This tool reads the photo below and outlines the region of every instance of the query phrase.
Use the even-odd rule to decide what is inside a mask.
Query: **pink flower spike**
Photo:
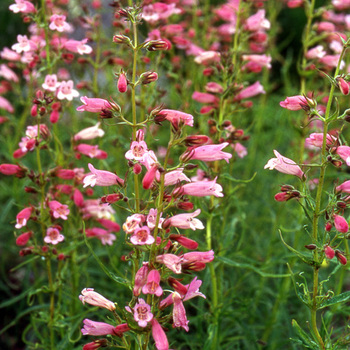
[[[17,214],[16,219],[16,223],[15,228],[19,229],[27,225],[27,223],[30,217],[33,210],[33,208],[31,207],[26,207]]]
[[[78,97],[79,96],[79,92],[77,90],[73,89],[73,81],[71,80],[67,81],[63,81],[61,82],[58,90],[57,97],[60,101],[61,100],[65,99],[69,101],[72,101],[74,97]]]
[[[347,233],[349,230],[349,226],[347,221],[344,217],[335,214],[334,217],[334,223],[335,229],[339,232],[343,233]]]
[[[139,327],[143,328],[147,326],[149,321],[150,322],[153,318],[153,314],[149,311],[151,311],[151,307],[141,298],[139,298],[137,303],[134,308],[134,318],[136,322],[138,322]]]
[[[84,319],[83,324],[84,322],[84,327],[81,331],[83,335],[103,336],[106,335],[116,335],[115,332],[115,327],[109,324],[102,322],[98,322],[87,319]]]
[[[53,30],[57,30],[59,32],[66,32],[71,30],[71,26],[66,22],[66,17],[67,16],[54,14],[50,18],[50,22],[49,29]]]
[[[174,304],[173,309],[173,323],[175,327],[181,327],[187,331],[188,333],[189,329],[188,325],[189,321],[187,320],[186,313],[181,297],[178,292],[174,292],[172,295],[173,300]]]
[[[159,263],[163,263],[166,267],[172,271],[177,274],[180,274],[182,270],[181,264],[182,260],[183,259],[177,256],[178,255],[170,254],[162,254],[164,255],[159,255],[156,257],[156,261]]]
[[[279,154],[275,149],[274,152],[277,158],[273,158],[269,160],[267,164],[263,168],[271,170],[275,169],[280,172],[286,174],[298,176],[301,179],[305,178],[305,174],[304,173],[298,165],[292,160],[283,156]]]
[[[93,165],[89,162],[88,166],[91,172],[92,173],[86,176],[85,177],[83,181],[84,185],[83,187],[92,186],[90,187],[99,186],[107,186],[118,185],[123,186],[124,184],[124,180],[120,178],[116,175],[113,173],[108,171],[100,170],[95,169]]]
[[[151,322],[152,326],[152,336],[155,342],[155,347],[156,345],[157,350],[169,350],[169,345],[166,334],[165,333],[161,326],[155,318],[153,318]]]
[[[201,146],[194,148],[190,154],[190,159],[193,159],[205,161],[209,161],[224,160],[228,163],[229,163],[229,159],[232,158],[232,154],[226,152],[222,152],[222,149],[228,146],[230,144],[227,142],[223,142],[225,143],[211,145],[207,145]]]
[[[84,96],[80,98],[80,99],[83,104],[83,105],[78,107],[76,111],[86,111],[96,113],[101,113],[103,109],[110,109],[112,108],[110,104],[107,100],[99,98],[89,98],[85,96]]]
[[[217,176],[214,180],[210,181],[199,181],[186,184],[181,186],[181,187],[174,191],[175,192],[174,194],[180,193],[182,195],[190,195],[199,197],[210,196],[212,195],[216,197],[223,197],[224,195],[222,192],[222,186],[216,183]]]
[[[151,270],[148,274],[147,279],[147,283],[143,286],[142,291],[143,294],[154,294],[159,297],[163,294],[163,290],[159,284],[160,282],[160,274],[158,270]]]
[[[202,211],[198,208],[195,212],[191,213],[178,214],[166,220],[166,225],[167,225],[183,229],[190,229],[194,230],[199,229],[204,229],[204,225],[203,224],[199,219],[195,219],[195,217],[199,215]]]
[[[55,200],[49,202],[49,207],[52,212],[52,216],[56,219],[60,218],[64,220],[67,220],[67,215],[69,215],[70,211],[68,208],[68,205],[64,205],[59,202]]]
[[[350,166],[350,147],[348,146],[339,146],[338,148],[337,146],[336,153],[346,162],[347,166]]]
[[[81,291],[81,295],[79,295],[79,299],[83,304],[87,303],[91,305],[100,307],[105,308],[111,311],[115,310],[115,304],[111,301],[107,299],[100,294],[96,292],[95,292],[93,288],[85,288]]]
[[[44,242],[46,243],[55,245],[64,240],[64,236],[61,234],[59,229],[55,227],[49,227],[46,232],[46,236],[44,238]]]
[[[133,234],[130,239],[131,243],[135,245],[149,245],[154,243],[154,238],[150,233],[150,229],[147,227],[149,226],[144,226],[140,228],[136,228]]]

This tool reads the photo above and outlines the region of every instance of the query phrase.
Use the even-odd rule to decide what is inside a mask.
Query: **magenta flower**
[[[108,171],[100,170],[95,169],[93,165],[89,162],[88,166],[91,172],[91,174],[86,175],[83,181],[84,185],[83,187],[92,186],[90,187],[99,186],[107,186],[118,185],[123,186],[124,184],[124,180],[120,178],[115,174]]]
[[[334,225],[337,231],[343,233],[347,233],[349,230],[349,226],[347,221],[344,217],[335,214],[334,217]]]
[[[17,214],[16,219],[16,223],[15,228],[19,229],[27,225],[27,223],[30,217],[33,210],[33,208],[31,207],[26,207]]]
[[[214,251],[212,250],[205,252],[192,252],[186,253],[181,256],[182,260],[182,264],[190,264],[194,262],[197,262],[208,263],[214,260]]]
[[[182,270],[182,264],[181,266],[182,260],[183,259],[177,256],[178,255],[171,254],[162,254],[164,255],[159,255],[156,257],[156,261],[159,263],[163,263],[166,267],[172,271],[177,274],[180,274]]]
[[[205,104],[216,104],[219,102],[219,98],[216,96],[210,93],[204,93],[196,91],[192,94],[192,99],[200,103]]]
[[[198,208],[195,212],[191,213],[178,214],[166,220],[165,224],[171,226],[183,229],[190,229],[194,230],[199,229],[204,229],[204,225],[203,224],[199,219],[195,219],[195,217],[199,215],[201,212],[200,208],[199,210]]]
[[[169,346],[166,334],[165,333],[158,321],[154,318],[153,318],[151,322],[152,326],[152,336],[155,342],[155,347],[156,345],[157,350],[169,350]]]
[[[75,142],[76,141],[81,140],[90,140],[98,137],[102,137],[105,133],[100,127],[100,122],[97,123],[97,124],[91,127],[86,128],[77,133],[74,137]]]
[[[108,343],[107,340],[108,339],[100,339],[92,342],[88,343],[83,346],[82,350],[95,350],[100,348],[101,347],[106,347]]]
[[[346,181],[340,185],[336,187],[336,191],[338,192],[342,191],[340,192],[350,193],[350,180],[348,180]]]
[[[141,298],[139,298],[137,303],[134,308],[134,318],[136,322],[138,322],[139,327],[143,328],[147,326],[149,321],[150,322],[153,318],[153,314],[149,311],[151,311],[151,307]]]
[[[178,189],[174,191],[176,194],[179,193],[182,195],[188,195],[200,197],[207,196],[223,197],[224,195],[222,192],[222,186],[216,183],[217,176],[215,179],[211,181],[199,181],[190,183],[183,185]]]
[[[49,227],[46,232],[46,236],[44,238],[44,242],[46,243],[55,245],[64,240],[64,236],[61,234],[59,229],[55,227]]]
[[[81,329],[82,334],[85,335],[102,336],[110,334],[111,335],[116,335],[114,331],[115,331],[115,327],[109,324],[102,322],[98,322],[87,319],[84,319],[83,324],[84,322],[84,328]]]
[[[149,272],[147,278],[147,283],[143,286],[142,291],[143,294],[154,294],[159,297],[163,294],[163,290],[160,285],[160,275],[159,271],[154,269]]]
[[[152,187],[153,183],[154,179],[155,180],[158,168],[158,166],[159,165],[155,164],[149,168],[142,181],[142,185],[144,189],[149,189]]]
[[[275,169],[278,171],[286,174],[298,176],[301,179],[305,177],[304,173],[298,165],[292,160],[283,156],[280,154],[275,150],[274,149],[274,154],[275,154],[277,158],[273,158],[269,160],[267,164],[264,167],[264,169],[268,169],[272,170]]]
[[[84,96],[80,98],[81,102],[83,102],[83,105],[78,107],[76,111],[85,111],[97,113],[101,113],[103,109],[110,109],[112,108],[110,104],[107,100],[99,98],[89,98],[85,96]]]
[[[64,220],[67,220],[67,215],[69,215],[70,211],[68,208],[68,205],[64,205],[59,202],[55,200],[48,202],[49,207],[52,212],[52,216],[56,219],[60,218]]]
[[[347,166],[350,166],[350,147],[348,146],[339,146],[338,148],[337,146],[336,153],[346,162]]]
[[[130,239],[131,243],[135,245],[149,245],[154,243],[154,238],[150,233],[150,229],[147,227],[149,226],[144,226],[140,228],[136,228]]]
[[[338,85],[340,90],[343,95],[348,95],[349,93],[350,84],[342,78],[339,78]]]
[[[183,235],[173,234],[172,234],[169,236],[170,240],[178,242],[179,244],[188,249],[193,250],[197,249],[198,247],[198,243],[195,241]]]
[[[253,84],[242,90],[241,90],[235,98],[236,101],[240,101],[240,100],[253,97],[260,94],[265,94],[264,88],[263,87],[260,83],[259,81],[258,81]]]
[[[27,232],[23,233],[17,237],[16,241],[16,245],[21,246],[22,246],[26,245],[33,234],[32,230]]]
[[[228,146],[230,144],[227,142],[223,142],[225,143],[210,145],[206,145],[197,147],[189,150],[183,154],[184,158],[193,160],[196,159],[196,160],[209,161],[224,160],[228,163],[229,163],[229,159],[232,158],[232,154],[226,152],[222,152],[222,149]]]
[[[119,92],[124,93],[127,91],[127,81],[126,77],[124,73],[121,73],[119,76],[118,82],[117,83],[117,87]]]
[[[295,96],[287,97],[285,100],[280,102],[280,106],[289,110],[290,110],[294,111],[299,110],[306,106],[309,106],[314,103],[313,102],[312,100],[302,95],[297,95]]]
[[[152,230],[155,228],[157,216],[157,209],[151,208],[149,211],[149,212],[146,219],[148,227]],[[164,220],[162,217],[161,219],[162,213],[160,213],[159,225],[158,226],[160,229],[162,226],[162,224]]]
[[[88,40],[87,38],[84,39],[80,41],[72,40],[67,40],[64,44],[64,48],[71,52],[78,53],[81,55],[86,54],[90,54],[92,51],[92,47],[86,44]]]
[[[96,292],[95,292],[93,288],[85,288],[81,291],[81,295],[79,295],[79,299],[83,304],[87,303],[94,306],[98,306],[104,308],[105,308],[111,311],[115,310],[115,304],[111,301],[107,299],[100,294]]]
[[[188,333],[189,329],[188,325],[189,321],[187,319],[186,315],[186,311],[183,304],[181,296],[176,292],[174,292],[172,296],[174,304],[173,309],[173,323],[174,327],[181,327],[187,331]]]
[[[139,296],[141,293],[142,288],[147,282],[147,278],[149,270],[148,267],[148,263],[143,263],[143,266],[139,269],[135,275],[135,278],[133,292],[134,296]]]
[[[333,259],[335,255],[335,252],[333,248],[331,248],[328,244],[324,249],[325,254],[328,259]]]

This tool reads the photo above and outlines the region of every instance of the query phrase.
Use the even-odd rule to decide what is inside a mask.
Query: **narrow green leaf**
[[[322,309],[326,307],[340,303],[343,303],[350,300],[350,291],[348,291],[343,293],[326,300],[320,303],[318,309]]]
[[[317,350],[320,348],[318,346],[310,337],[299,325],[295,319],[292,320],[292,325],[294,329],[302,341],[304,346],[305,346],[312,349]]]
[[[253,176],[249,179],[245,180],[241,179],[237,179],[226,173],[222,174],[221,173],[221,178],[224,178],[230,180],[228,181],[243,183],[250,183],[255,177],[257,173],[256,171]]]

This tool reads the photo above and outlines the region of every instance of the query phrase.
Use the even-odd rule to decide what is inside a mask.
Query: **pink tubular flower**
[[[16,219],[16,223],[15,228],[19,229],[27,225],[27,223],[32,213],[33,209],[32,207],[26,207],[17,214]]]
[[[123,186],[124,184],[124,180],[120,178],[115,174],[111,172],[102,170],[98,170],[94,168],[94,166],[90,163],[89,162],[88,166],[91,172],[91,174],[86,175],[83,181],[84,185],[83,187],[92,186],[90,187],[99,186],[107,186],[118,185]]]
[[[60,85],[59,81],[58,83],[57,80],[57,75],[55,74],[51,74],[53,75],[46,75],[45,80],[45,81],[42,85],[42,87],[46,90],[52,91],[55,92],[56,90]]]
[[[59,229],[55,227],[49,227],[46,232],[46,236],[44,238],[44,242],[46,243],[55,245],[64,240],[64,236],[61,234]]]
[[[268,29],[270,28],[270,23],[265,17],[265,10],[258,10],[257,13],[249,17],[246,21],[245,26],[248,31],[256,31]]]
[[[188,249],[193,250],[197,249],[198,247],[198,243],[195,241],[183,235],[177,234],[172,234],[169,236],[170,240],[178,242],[179,244]]]
[[[4,109],[10,113],[13,113],[14,112],[14,108],[10,102],[6,99],[4,97],[0,96],[0,109]]]
[[[105,245],[113,245],[113,241],[116,240],[116,236],[108,231],[104,229],[98,227],[94,227],[92,228],[87,228],[85,232],[87,237],[94,237],[100,239],[102,244]]]
[[[134,232],[130,238],[131,243],[135,245],[149,245],[154,243],[154,238],[150,233],[150,229],[147,227],[149,226],[144,226],[140,228],[136,228]]]
[[[99,121],[97,124],[91,127],[86,128],[75,134],[74,139],[75,141],[82,140],[90,140],[95,138],[104,136],[105,132],[100,128],[101,123]]]
[[[248,62],[245,66],[249,69],[249,64],[254,64],[261,68],[264,67],[268,68],[269,70],[271,67],[271,56],[265,55],[252,54],[250,55],[242,55],[242,59],[245,61],[249,61]]]
[[[66,22],[66,17],[67,16],[54,14],[50,18],[50,22],[49,29],[54,30],[56,30],[60,32],[69,31],[71,30],[71,26]]]
[[[159,297],[163,294],[163,290],[160,285],[160,273],[156,270],[151,270],[148,274],[146,283],[142,288],[142,293],[145,294],[154,294]]]
[[[191,180],[184,174],[183,173],[184,168],[178,168],[177,170],[171,171],[165,174],[164,181],[164,186],[169,186],[174,185],[182,181],[190,182]]]
[[[101,113],[103,109],[110,109],[112,108],[110,104],[107,100],[99,98],[89,98],[85,96],[84,96],[80,98],[81,102],[83,102],[83,105],[78,107],[76,111],[85,111],[97,113]]]
[[[340,185],[336,187],[336,191],[339,192],[341,192],[350,193],[350,180],[348,180],[346,181]]]
[[[317,147],[322,147],[323,141],[323,133],[313,133],[311,134],[310,134],[309,138],[306,138],[305,142],[307,145],[311,145]],[[326,140],[326,144],[329,145],[331,145],[336,139],[335,137],[329,134],[327,134]]]
[[[60,100],[67,99],[68,101],[72,101],[74,97],[78,97],[79,96],[79,92],[77,90],[73,89],[73,81],[71,80],[67,81],[63,81],[61,82],[58,90],[57,97]]]
[[[296,95],[296,96],[287,97],[285,100],[280,102],[280,106],[289,110],[295,111],[298,110],[302,109],[305,106],[311,105],[309,104],[312,103],[312,100],[304,96],[300,95]]]
[[[156,177],[156,174],[158,169],[158,165],[156,164],[155,164],[149,168],[142,181],[143,188],[145,189],[149,189],[151,188]]]
[[[147,282],[147,278],[149,270],[148,267],[148,263],[144,263],[142,267],[139,269],[135,275],[135,278],[133,290],[133,295],[135,296],[139,296],[141,293],[142,288]]]
[[[198,64],[208,65],[214,63],[220,62],[221,56],[220,58],[220,53],[216,51],[202,51],[204,52],[200,52],[195,58],[194,61]]]
[[[182,264],[188,264],[193,262],[197,262],[208,263],[214,260],[214,251],[212,250],[205,252],[192,252],[186,253],[182,255]]]
[[[324,51],[324,49],[322,45],[319,45],[307,51],[306,56],[307,59],[312,59],[321,58],[325,56],[326,55],[326,51]]]
[[[87,303],[94,306],[98,306],[104,308],[105,308],[111,311],[115,310],[115,304],[111,301],[107,299],[100,294],[96,292],[95,292],[93,288],[85,288],[81,291],[81,295],[79,295],[79,299],[83,304]]]
[[[64,48],[71,52],[78,53],[81,55],[86,54],[90,54],[92,51],[92,47],[86,44],[88,40],[89,39],[84,39],[80,41],[73,40],[69,40],[64,43]]]
[[[212,145],[206,145],[197,147],[193,149],[189,150],[189,154],[188,157],[192,160],[197,159],[195,160],[209,161],[224,160],[228,163],[229,163],[229,159],[232,158],[232,154],[226,152],[222,152],[222,149],[228,146],[229,144],[228,142],[224,142],[224,143]],[[187,152],[186,152],[182,155],[186,155]]]
[[[33,232],[32,231],[28,231],[24,233],[23,233],[17,237],[16,241],[16,245],[21,246],[22,246],[26,245],[33,234]]]
[[[17,177],[23,177],[25,173],[25,169],[24,169],[18,165],[13,164],[9,164],[3,163],[5,164],[0,164],[0,173],[10,176],[10,175],[14,175]]]
[[[100,348],[101,347],[106,347],[108,343],[107,339],[101,339],[88,343],[83,346],[82,350],[95,350]]]
[[[67,215],[69,215],[70,211],[68,208],[68,205],[64,205],[59,202],[55,200],[48,202],[49,207],[52,212],[52,216],[56,219],[60,218],[64,220],[68,220]]]
[[[232,144],[232,147],[234,151],[235,151],[239,158],[244,158],[248,153],[247,148],[240,143],[236,142],[238,143]]]
[[[125,232],[129,234],[134,232],[135,229],[140,227],[140,224],[144,222],[145,220],[145,219],[144,215],[140,214],[133,214],[133,215],[128,217],[122,227]]]
[[[87,319],[84,319],[83,324],[84,322],[84,328],[81,329],[82,334],[85,335],[102,336],[110,334],[111,335],[116,335],[115,332],[115,327],[109,324],[102,322],[98,322]]]
[[[277,158],[273,158],[269,160],[267,164],[264,167],[264,169],[268,169],[272,170],[275,169],[278,171],[286,174],[298,176],[301,179],[305,177],[304,173],[298,165],[292,160],[283,156],[280,154],[275,150],[274,149],[274,154],[275,154]]]
[[[151,322],[152,326],[152,336],[155,342],[155,347],[156,345],[157,350],[169,350],[169,345],[166,334],[165,333],[161,326],[155,318],[153,318]]]
[[[253,84],[242,90],[241,90],[235,98],[236,101],[240,101],[240,100],[253,97],[260,94],[265,94],[264,88],[263,87],[260,83],[259,81],[258,81]]]
[[[216,96],[212,94],[208,93],[204,93],[196,91],[192,94],[192,99],[200,103],[207,104],[216,104],[219,102],[219,98]]]
[[[10,5],[9,8],[12,12],[17,13],[35,13],[36,11],[35,7],[34,6],[31,2],[23,0],[15,0],[15,4]]]
[[[174,304],[173,309],[173,323],[175,327],[181,327],[187,331],[188,333],[189,329],[188,325],[189,321],[187,319],[186,315],[186,311],[183,304],[181,296],[176,292],[174,292],[172,296]]]
[[[33,51],[37,49],[37,45],[34,42],[34,41],[27,39],[29,38],[25,35],[18,35],[17,38],[18,43],[12,45],[11,49],[15,51],[19,54],[22,52],[26,52]]]
[[[127,81],[126,77],[124,73],[121,73],[119,76],[118,82],[117,83],[117,87],[119,92],[124,93],[127,91]]]
[[[153,314],[149,311],[151,311],[151,307],[141,298],[139,298],[137,303],[134,308],[134,318],[136,322],[138,322],[139,327],[143,328],[147,326],[149,321],[150,322],[153,318]]]
[[[76,150],[80,153],[85,155],[91,158],[104,159],[106,159],[108,155],[107,154],[105,151],[99,149],[97,145],[82,144],[78,144],[80,145],[76,146]]]
[[[198,209],[195,212],[191,213],[178,214],[166,220],[165,223],[166,225],[183,229],[190,229],[194,230],[199,229],[204,229],[203,223],[199,220],[195,218],[195,217],[199,215],[201,211],[202,210]]]
[[[162,263],[168,268],[172,271],[177,274],[180,274],[182,270],[181,264],[182,260],[183,259],[177,256],[178,255],[170,254],[162,254],[164,255],[159,255],[155,258],[158,263]]]
[[[334,215],[334,223],[335,229],[339,232],[343,233],[347,233],[349,230],[349,226],[347,220],[343,217],[339,215]]]
[[[347,166],[350,166],[350,147],[348,146],[339,146],[338,148],[337,146],[336,153],[346,162]]]
[[[167,120],[176,127],[181,124],[187,125],[193,127],[193,116],[190,114],[185,113],[180,111],[167,109],[162,109],[157,115],[156,120],[158,116]]]
[[[349,83],[342,78],[339,78],[338,85],[340,90],[343,95],[347,95],[349,94],[349,90],[350,86]]]
[[[4,77],[6,79],[10,81],[17,82],[15,83],[19,82],[19,79],[15,72],[6,65],[5,64],[1,64],[0,67],[0,77]]]
[[[215,195],[213,196],[218,197],[223,197],[224,195],[222,192],[222,186],[216,183],[217,176],[215,179],[211,181],[199,181],[190,183],[183,185],[179,188],[176,190],[176,194],[178,193],[182,195],[190,195],[199,197]]]

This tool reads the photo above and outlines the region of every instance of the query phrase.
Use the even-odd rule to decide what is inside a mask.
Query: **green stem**
[[[237,15],[236,22],[234,40],[233,47],[233,51],[232,62],[234,70],[236,74],[236,76],[239,72],[240,71],[236,69],[236,66],[238,54],[239,39],[240,33],[241,19],[240,14],[241,16],[242,5],[243,1],[239,1],[239,6],[237,11]]]
[[[93,74],[93,84],[92,82],[93,87],[93,91],[96,96],[97,96],[99,92],[98,83],[98,75],[100,66],[101,46],[101,32],[100,27],[98,24],[96,27],[96,39],[97,45],[96,43],[95,57],[95,61],[93,65],[94,69]]]
[[[45,0],[41,0],[42,14],[42,23],[44,27],[45,40],[46,44],[45,46],[46,56],[47,67],[48,67],[50,75],[52,72],[51,62],[50,53],[50,45],[48,31],[48,26],[46,16],[46,2]]]

